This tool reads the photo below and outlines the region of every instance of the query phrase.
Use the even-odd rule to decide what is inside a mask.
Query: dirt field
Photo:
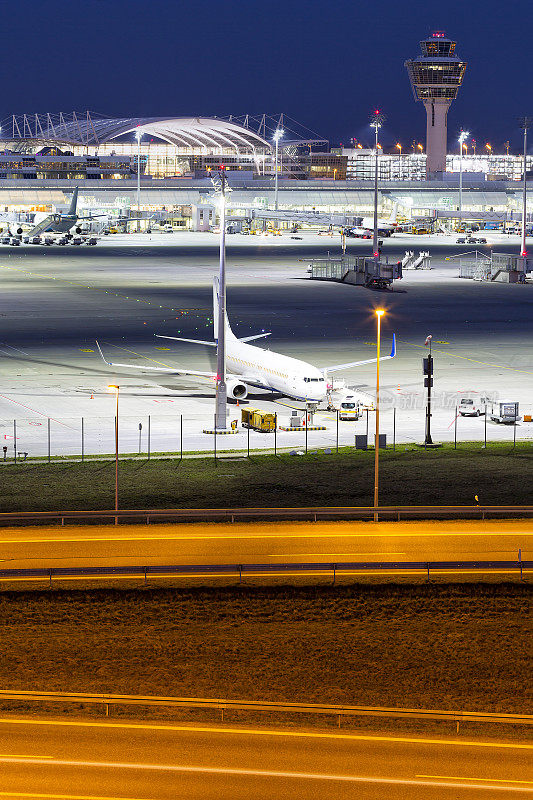
[[[532,685],[531,588],[524,584],[427,586],[393,585],[283,588],[170,589],[21,592],[0,594],[0,684],[2,688],[277,700],[533,713]]]

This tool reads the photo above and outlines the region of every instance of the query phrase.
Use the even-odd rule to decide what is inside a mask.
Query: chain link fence
[[[237,421],[236,433],[204,433],[214,428],[214,420],[209,424],[195,416],[162,414],[145,416],[126,414],[119,416],[118,452],[123,457],[149,458],[166,456],[183,457],[196,455],[217,456],[229,453],[244,455],[257,451],[306,453],[317,451],[333,453],[345,447],[373,447],[375,430],[375,410],[363,409],[357,420],[341,420],[338,412],[319,411],[301,429],[285,430],[289,419],[286,412],[276,415],[276,426],[273,431],[263,432],[241,426],[239,409],[231,409],[227,424],[230,431],[232,421]],[[24,417],[0,420],[1,459],[9,463],[35,459],[50,461],[59,458],[82,460],[115,455],[115,416],[95,416],[72,418]],[[513,446],[517,443],[533,441],[533,407],[520,407],[520,418],[516,423],[502,424],[492,420],[490,410],[480,409],[479,416],[461,416],[457,406],[443,408],[436,397],[431,421],[432,441],[453,446],[468,442],[474,447],[482,447],[491,442],[504,442]],[[419,446],[424,444],[426,412],[423,404],[396,403],[393,407],[384,402],[380,414],[381,447]]]

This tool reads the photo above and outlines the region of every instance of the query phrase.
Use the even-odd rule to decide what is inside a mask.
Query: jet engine
[[[245,399],[248,393],[248,389],[247,385],[235,379],[231,379],[227,381],[227,392],[228,396],[238,400]]]
[[[76,234],[78,235],[82,233],[82,228],[78,226],[74,229]]]

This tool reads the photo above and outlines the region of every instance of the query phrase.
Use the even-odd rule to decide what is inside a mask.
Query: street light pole
[[[377,351],[376,374],[376,413],[375,436],[375,453],[374,476],[374,521],[378,522],[378,513],[377,509],[379,504],[379,425],[380,399],[379,395],[380,389],[380,347],[381,325],[381,319],[385,312],[384,309],[376,309],[375,313],[377,318]]]
[[[375,152],[374,175],[374,202],[373,225],[373,256],[376,261],[379,261],[378,238],[378,132],[385,119],[384,115],[377,109],[372,116],[370,124],[375,130]]]
[[[108,389],[115,392],[116,398],[115,423],[115,511],[118,512],[119,502],[118,477],[119,446],[119,391],[120,387],[117,385],[109,385]],[[115,517],[115,524],[118,524],[118,517]]]
[[[225,255],[226,219],[226,176],[223,166],[220,171],[220,231],[218,299],[217,344],[217,359],[215,428],[223,430],[227,428],[227,395],[226,372],[225,320],[226,312],[226,272]]]
[[[135,135],[137,140],[137,211],[138,217],[140,214],[140,143],[142,136],[142,132],[137,128]],[[137,230],[139,233],[140,227],[140,220],[137,220]]]
[[[459,186],[459,214],[460,224],[462,221],[462,196],[463,174],[463,149],[465,140],[469,137],[469,132],[465,131],[461,129],[459,138],[460,152],[460,163]]]
[[[520,122],[520,127],[522,127],[524,135],[523,156],[523,190],[521,242],[521,256],[525,257],[527,255],[526,246],[526,231],[527,209],[527,184],[526,180],[527,154],[527,133],[528,129],[531,125],[532,121],[531,117],[523,117]]]
[[[274,207],[277,212],[278,209],[278,164],[279,142],[280,138],[284,135],[284,130],[280,128],[276,128],[275,132],[273,137],[275,142],[275,190]]]
[[[424,445],[433,445],[431,434],[431,399],[433,380],[433,361],[431,353],[431,349],[432,335],[428,335],[425,341],[425,345],[430,347],[427,359],[423,359],[424,382],[427,389],[427,397],[426,420]]]

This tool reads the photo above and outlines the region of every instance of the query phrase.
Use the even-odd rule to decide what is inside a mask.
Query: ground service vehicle
[[[501,402],[492,402],[490,409],[490,419],[495,422],[507,424],[513,424],[517,422],[522,418],[519,415],[519,403],[512,401],[505,401]]]
[[[339,412],[339,420],[358,420],[360,415],[360,406],[354,395],[349,395],[340,403]]]
[[[270,412],[266,412],[260,409],[247,407],[242,409],[241,419],[242,427],[251,429],[262,432],[267,432],[275,430],[276,424],[276,415]]]

